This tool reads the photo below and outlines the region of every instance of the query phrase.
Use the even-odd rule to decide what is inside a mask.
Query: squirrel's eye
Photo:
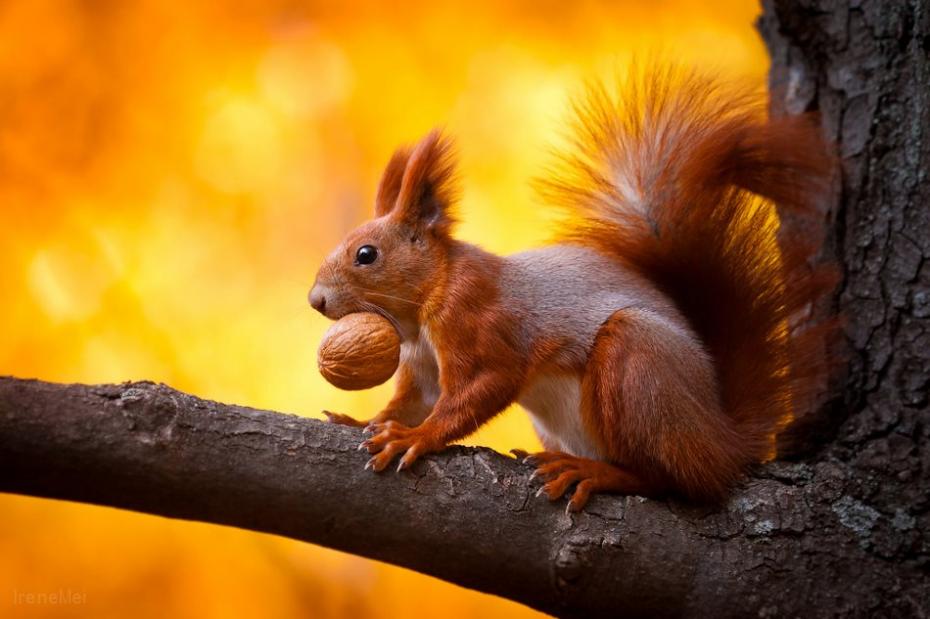
[[[378,255],[378,251],[374,246],[368,245],[364,245],[357,250],[356,259],[356,263],[360,265],[367,265],[373,263],[376,259]]]

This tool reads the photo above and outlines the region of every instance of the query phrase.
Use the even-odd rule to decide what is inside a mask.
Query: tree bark
[[[897,569],[903,588],[898,592],[874,580],[850,579],[849,588],[863,588],[845,599],[869,605],[848,606],[861,614],[881,613],[890,616],[925,616],[930,602],[926,590],[930,568],[930,514],[930,416],[927,409],[930,384],[930,107],[930,3],[926,0],[764,0],[760,29],[771,54],[770,92],[772,113],[818,112],[826,135],[836,144],[839,166],[834,199],[826,210],[831,249],[845,272],[836,302],[846,321],[848,371],[829,414],[819,416],[830,423],[806,427],[810,448],[805,458],[817,466],[835,466],[844,471],[844,497],[835,505],[840,521],[859,523],[863,551]],[[923,601],[913,608],[903,602],[907,573],[913,576]],[[844,548],[824,549],[842,558]]]
[[[923,538],[914,517],[904,512],[885,513],[850,494],[853,471],[841,462],[772,464],[762,469],[723,509],[710,510],[636,497],[595,497],[583,513],[569,516],[563,506],[534,496],[540,482],[529,480],[531,468],[487,449],[456,447],[418,462],[409,472],[376,475],[362,468],[368,456],[355,450],[363,435],[359,430],[294,416],[205,401],[153,383],[87,386],[1,378],[0,389],[0,491],[99,504],[274,533],[405,566],[462,585],[513,599],[553,615],[582,617],[651,616],[740,617],[753,613],[768,616],[833,616],[836,611],[861,614],[881,604],[896,617],[926,611],[930,588],[920,565],[907,567],[885,556]]]
[[[406,473],[376,475],[361,469],[368,456],[354,450],[363,437],[359,431],[292,416],[209,402],[152,383],[84,386],[0,378],[0,490],[107,505],[270,532],[394,563],[562,616],[826,617],[841,616],[921,617],[930,614],[930,419],[930,178],[930,2],[926,0],[765,0],[760,28],[772,54],[772,106],[774,113],[818,112],[827,135],[837,144],[839,163],[834,200],[825,206],[825,223],[831,232],[829,247],[843,267],[844,279],[835,303],[846,317],[849,368],[824,424],[800,426],[810,440],[798,460],[762,466],[722,509],[710,510],[634,497],[595,497],[583,513],[574,516],[534,495],[539,483],[529,480],[529,468],[489,450],[457,447],[425,458]]]

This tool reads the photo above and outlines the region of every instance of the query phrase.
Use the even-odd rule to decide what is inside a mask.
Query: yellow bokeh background
[[[436,124],[457,138],[463,184],[460,236],[503,254],[528,247],[547,237],[547,214],[536,203],[529,182],[550,161],[548,148],[558,139],[569,100],[585,79],[623,70],[634,54],[658,52],[761,84],[768,65],[752,23],[759,10],[755,1],[632,0],[612,2],[306,2],[266,0],[200,2],[168,0],[102,1],[9,0],[0,8],[0,374],[79,382],[160,381],[202,397],[318,417],[322,407],[366,418],[389,397],[389,386],[362,393],[341,392],[323,382],[315,367],[315,348],[327,324],[304,301],[317,264],[345,232],[368,216],[380,169],[396,145],[412,141]],[[442,617],[539,616],[519,605],[376,562],[266,535],[88,506],[0,494],[0,616],[187,617],[391,617],[406,613]],[[522,412],[512,409],[464,442],[505,449],[537,446],[528,421]],[[70,591],[83,595],[80,605],[25,604],[17,594]]]

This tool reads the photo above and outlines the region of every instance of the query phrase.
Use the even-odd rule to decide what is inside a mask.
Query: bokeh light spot
[[[257,192],[271,185],[281,166],[281,135],[273,112],[265,106],[243,97],[236,97],[224,103],[207,119],[197,153],[196,165],[201,177],[218,190],[232,194]]]

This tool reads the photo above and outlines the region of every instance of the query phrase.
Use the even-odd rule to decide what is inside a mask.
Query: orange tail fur
[[[562,239],[598,248],[638,270],[672,298],[691,323],[715,361],[722,403],[727,414],[732,416],[749,452],[761,461],[771,455],[773,437],[790,417],[802,415],[823,383],[827,369],[824,341],[836,321],[813,326],[801,320],[830,292],[835,282],[833,269],[808,264],[820,242],[819,234],[777,235],[778,223],[770,204],[795,218],[816,215],[815,199],[825,188],[831,160],[814,122],[806,117],[766,119],[762,97],[723,89],[718,82],[697,74],[669,68],[648,72],[648,78],[632,78],[613,95],[602,87],[591,88],[584,102],[576,107],[575,148],[542,186],[546,195],[568,209],[572,217]],[[816,220],[808,230],[820,228]]]

